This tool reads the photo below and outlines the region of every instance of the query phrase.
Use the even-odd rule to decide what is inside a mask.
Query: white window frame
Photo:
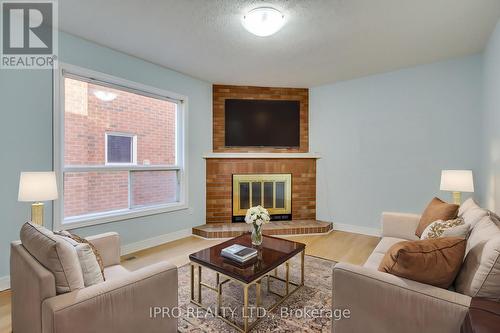
[[[117,132],[105,132],[105,165],[111,166],[116,165],[137,165],[137,135],[127,133]],[[108,136],[125,137],[131,138],[131,148],[130,146],[132,160],[130,161],[132,162],[108,162]]]
[[[58,69],[54,69],[53,74],[54,93],[53,126],[54,169],[56,173],[59,193],[59,199],[54,201],[53,229],[71,229],[158,214],[181,210],[188,209],[188,192],[187,133],[188,129],[187,125],[188,100],[186,96],[106,74],[65,63],[59,62]],[[64,80],[65,76],[139,94],[150,97],[163,99],[176,103],[177,107],[176,118],[176,161],[174,165],[141,165],[125,163],[115,163],[100,165],[78,165],[64,166]],[[177,173],[178,187],[178,202],[140,207],[132,207],[129,198],[129,208],[127,209],[88,214],[64,219],[64,172],[114,171],[129,171],[129,186],[130,186],[130,171],[170,171],[174,169]],[[134,161],[138,153],[134,150]],[[135,150],[137,142],[135,138],[134,142]],[[107,151],[107,141],[105,145]],[[129,196],[131,192],[129,188]]]

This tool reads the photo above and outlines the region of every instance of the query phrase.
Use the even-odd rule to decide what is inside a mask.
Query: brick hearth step
[[[327,222],[315,220],[293,220],[289,221],[272,221],[268,224],[264,226],[263,231],[264,235],[290,235],[313,234],[325,234],[331,231],[333,226],[331,222]],[[245,223],[210,223],[192,228],[192,234],[205,238],[226,238],[235,237],[250,231],[250,226]]]

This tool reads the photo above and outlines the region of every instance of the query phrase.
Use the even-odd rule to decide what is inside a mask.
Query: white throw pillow
[[[471,198],[469,198],[459,207],[458,216],[464,218],[465,224],[470,224],[471,228],[474,228],[477,223],[486,216],[490,216],[493,221],[498,224],[500,218],[496,214],[492,212],[482,208]]]
[[[85,288],[98,283],[104,282],[104,278],[102,273],[96,256],[92,250],[91,246],[86,243],[81,243],[69,237],[69,232],[65,231],[57,231],[57,236],[62,238],[74,246],[77,253],[79,263],[81,267],[83,278]]]
[[[464,221],[461,217],[456,219],[446,221],[440,220],[435,221],[426,227],[421,236],[420,239],[438,238],[445,237],[456,237],[467,238],[470,229],[470,225],[464,223]]]
[[[88,287],[99,283],[104,282],[103,276],[100,269],[97,259],[89,244],[79,243],[76,247],[77,252],[79,261],[82,269],[83,278],[85,287]]]
[[[470,224],[472,230],[478,222],[485,217],[488,216],[488,211],[479,207],[473,207],[464,212],[465,213],[461,216],[464,220],[465,224]]]
[[[458,216],[462,216],[465,212],[472,208],[480,208],[478,204],[472,199],[474,198],[469,198],[460,205],[458,212]]]

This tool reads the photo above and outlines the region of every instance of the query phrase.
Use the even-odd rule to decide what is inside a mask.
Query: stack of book
[[[243,246],[238,244],[235,244],[221,250],[221,256],[235,261],[239,263],[244,263],[254,258],[256,258],[258,253],[256,249]]]

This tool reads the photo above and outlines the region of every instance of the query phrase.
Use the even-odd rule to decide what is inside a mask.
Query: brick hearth
[[[273,221],[263,227],[263,233],[267,235],[293,235],[306,234],[327,233],[332,230],[332,223],[313,220],[302,220],[300,221]],[[212,223],[199,226],[192,229],[192,233],[195,235],[206,238],[226,238],[238,236],[250,230],[250,226],[245,223]]]

